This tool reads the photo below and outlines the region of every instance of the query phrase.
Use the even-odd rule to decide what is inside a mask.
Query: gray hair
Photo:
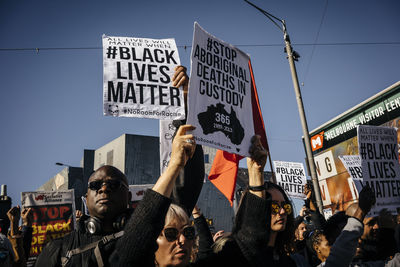
[[[165,225],[168,225],[170,222],[175,221],[179,222],[183,224],[190,224],[190,220],[187,214],[184,209],[179,206],[175,204],[171,204],[166,215],[165,220]]]

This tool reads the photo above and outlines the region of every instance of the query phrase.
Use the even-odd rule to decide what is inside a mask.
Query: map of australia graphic
[[[244,129],[240,123],[232,106],[229,114],[224,108],[224,104],[219,103],[217,104],[208,106],[206,111],[198,114],[198,119],[203,131],[203,134],[208,135],[219,131],[223,133],[230,139],[233,144],[238,145],[242,143],[244,136]]]

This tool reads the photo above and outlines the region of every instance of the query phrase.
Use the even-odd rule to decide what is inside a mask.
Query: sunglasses
[[[178,229],[172,227],[166,228],[163,231],[163,233],[168,242],[172,242],[177,240],[180,234],[182,234],[186,239],[190,240],[194,240],[195,236],[195,228],[192,226],[188,226],[184,228],[183,229],[181,233]]]
[[[88,183],[88,187],[90,190],[97,191],[101,189],[101,188],[104,184],[113,191],[120,189],[122,186],[126,188],[129,188],[126,184],[119,180],[105,180],[107,181],[100,180],[96,180]]]
[[[289,216],[292,212],[292,206],[291,204],[286,202],[282,202],[280,203],[276,201],[272,201],[271,206],[271,213],[274,214],[279,214],[282,207]]]
[[[367,221],[367,225],[371,227],[375,225],[376,223],[377,225],[377,219],[373,218],[375,219],[373,219],[368,222]]]

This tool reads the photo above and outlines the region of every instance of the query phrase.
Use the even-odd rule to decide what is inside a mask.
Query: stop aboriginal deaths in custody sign
[[[371,211],[371,215],[374,216],[378,214],[381,209],[386,208],[393,214],[396,214],[396,207],[400,207],[400,180],[399,157],[398,149],[397,130],[392,127],[383,127],[359,125],[357,129],[358,135],[358,139],[359,153],[361,158],[361,162],[363,179],[360,184],[363,186],[368,185],[374,190],[376,198],[376,204]]]
[[[174,39],[156,39],[121,37],[112,37],[103,35],[103,66],[104,70],[103,77],[103,111],[104,115],[111,116],[134,117],[160,119],[168,119],[172,120],[183,119],[185,115],[183,89],[173,87],[171,79],[176,66],[180,65],[180,61],[177,47]]]
[[[251,138],[254,134],[251,100],[251,80],[249,68],[249,56],[235,47],[218,39],[205,31],[195,21],[191,61],[191,71],[188,100],[189,104],[188,117],[187,123],[196,126],[196,129],[192,132],[195,137],[197,144],[201,144],[244,156],[249,156],[248,151]]]
[[[290,196],[294,198],[305,199],[306,197],[304,193],[304,187],[306,183],[306,177],[304,168],[302,163],[292,162],[277,161],[273,161],[276,178],[277,182],[288,194]]]

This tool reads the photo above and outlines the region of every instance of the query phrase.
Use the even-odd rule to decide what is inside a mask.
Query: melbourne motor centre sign
[[[336,209],[343,210],[359,196],[352,175],[350,175],[342,161],[344,156],[354,155],[359,155],[358,141],[357,136],[357,126],[364,125],[393,127],[397,128],[397,133],[400,137],[400,81],[399,81],[375,95],[352,108],[310,132],[310,140],[319,183],[324,210],[334,213]],[[398,154],[397,147],[395,152]]]

